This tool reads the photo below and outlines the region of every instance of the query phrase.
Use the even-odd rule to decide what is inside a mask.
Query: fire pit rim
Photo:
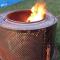
[[[27,24],[23,24],[23,23],[13,23],[13,22],[9,22],[4,20],[4,19],[6,17],[7,14],[11,13],[11,12],[14,12],[14,11],[9,11],[10,12],[4,13],[0,15],[2,18],[0,18],[0,26],[4,28],[7,28],[7,29],[13,29],[13,30],[34,30],[34,29],[41,29],[41,28],[46,28],[46,27],[52,26],[54,24],[57,23],[57,20],[56,17],[54,16],[51,13],[47,12],[47,14],[49,18],[49,20],[46,20],[47,21],[35,22],[35,23],[29,23],[29,24],[27,23]],[[18,11],[18,10],[17,10]],[[49,21],[50,20],[50,21]],[[51,22],[51,23],[50,23]]]
[[[23,22],[15,21],[12,19],[8,18],[8,15],[11,14],[16,13],[20,11],[23,11],[21,12],[26,11],[30,11],[30,9],[28,10],[29,9],[25,10],[18,10],[7,14],[6,18],[5,16],[6,20],[6,21],[10,22],[19,23],[26,24],[35,23],[43,21],[45,21],[47,17],[45,15],[44,19],[43,19],[39,21],[31,22]]]

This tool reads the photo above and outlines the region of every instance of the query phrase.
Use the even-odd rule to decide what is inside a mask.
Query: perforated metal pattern
[[[55,25],[50,27],[38,30],[26,31],[28,30],[25,31],[21,30],[23,31],[15,30],[11,30],[3,28],[0,28],[0,45],[1,43],[0,48],[2,46],[4,53],[2,51],[3,56],[6,54],[6,58],[7,57],[9,58],[7,59],[3,57],[5,59],[3,60],[46,60],[47,54],[47,50],[46,52],[47,46],[48,45],[50,44],[52,48],[52,43],[53,43],[52,39],[53,41],[53,36],[55,31],[56,23]],[[9,53],[6,53],[4,52],[6,51]],[[51,56],[51,53],[50,54]],[[9,57],[10,56],[12,57]]]

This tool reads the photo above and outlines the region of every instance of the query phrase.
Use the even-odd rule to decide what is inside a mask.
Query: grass
[[[47,2],[48,10],[49,10],[55,15],[59,15],[60,13],[60,0],[47,0]]]
[[[23,2],[19,3],[12,6],[1,8],[0,9],[0,13],[4,12],[5,11],[12,10],[23,9],[27,9],[31,8],[34,3],[34,0],[26,0]],[[56,16],[60,15],[60,0],[46,0],[48,10]],[[59,50],[60,51],[60,21],[58,21],[57,30],[56,40],[55,41],[57,46]],[[60,60],[60,57],[59,59],[60,55],[60,53],[59,51],[59,55],[58,60]]]
[[[22,2],[8,7],[0,8],[0,12],[2,12],[12,10],[23,9],[27,9],[31,8],[34,3],[31,3],[35,1],[31,0],[26,0]]]

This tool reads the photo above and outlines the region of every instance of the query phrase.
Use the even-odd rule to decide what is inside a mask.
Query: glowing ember
[[[30,16],[28,17],[29,18],[26,20],[31,22],[43,20],[46,14],[46,4],[44,3],[36,3],[35,6],[32,7],[31,12],[32,12]]]

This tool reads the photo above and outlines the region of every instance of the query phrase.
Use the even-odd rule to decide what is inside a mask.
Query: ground
[[[25,0],[24,2],[16,4],[12,6],[1,8],[0,9],[0,13],[4,12],[5,11],[13,10],[22,9],[27,9],[31,8],[34,4],[34,0]],[[46,0],[47,6],[48,11],[49,11],[55,15],[55,16],[59,16],[60,14],[60,0]],[[60,51],[60,21],[58,21],[57,29],[57,33],[55,42],[58,49]],[[60,55],[60,53],[59,51],[59,55],[58,60],[60,60],[60,57],[59,59]],[[58,18],[58,20],[59,20],[59,19]]]

